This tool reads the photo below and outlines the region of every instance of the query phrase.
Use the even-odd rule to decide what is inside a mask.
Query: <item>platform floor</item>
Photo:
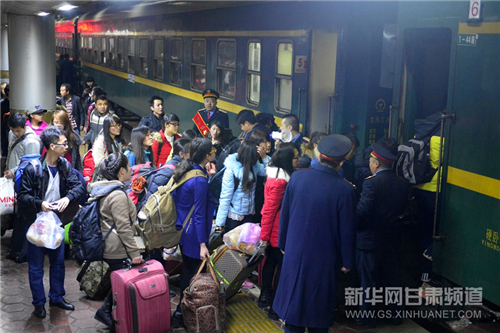
[[[19,264],[5,258],[11,236],[10,230],[1,238],[0,283],[1,310],[0,325],[0,332],[12,333],[17,332],[87,333],[102,332],[109,332],[107,328],[92,318],[103,302],[88,300],[79,288],[76,278],[79,265],[73,260],[65,260],[66,271],[65,286],[67,294],[65,299],[75,305],[75,311],[67,311],[56,308],[51,308],[46,305],[47,317],[43,319],[36,318],[32,314],[33,309],[31,292],[29,287],[27,263]],[[243,288],[244,294],[240,294],[228,302],[228,333],[280,332],[285,327],[281,321],[268,321],[266,312],[258,308],[256,304],[260,291],[256,286],[250,289]],[[422,333],[426,331],[410,320],[405,320],[401,326],[393,326],[388,323],[381,323],[374,329],[369,329],[340,318],[329,331],[333,333],[352,333],[356,332],[373,333]],[[172,309],[175,309],[179,300],[177,287],[171,287],[178,294],[171,299]],[[48,291],[48,259],[46,259],[44,282],[47,293]],[[249,313],[253,313],[251,324],[245,323],[245,318]],[[176,333],[186,333],[186,329],[181,328],[171,330]]]

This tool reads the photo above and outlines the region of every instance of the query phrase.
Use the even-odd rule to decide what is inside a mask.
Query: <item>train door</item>
[[[447,109],[447,103],[452,33],[449,28],[411,28],[404,31],[404,39],[402,79],[403,88],[401,90],[397,137],[399,142],[405,141],[415,135],[413,125],[415,119],[423,119],[434,113]]]
[[[308,98],[309,105],[308,106],[309,113],[308,132],[319,131],[323,131],[329,133],[333,133],[335,124],[340,124],[341,119],[335,114],[336,94],[335,88],[337,56],[338,34],[336,31],[314,30],[312,36],[310,71]]]

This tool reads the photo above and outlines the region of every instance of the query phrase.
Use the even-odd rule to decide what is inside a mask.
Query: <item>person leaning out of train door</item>
[[[319,162],[310,169],[294,171],[287,186],[281,208],[278,241],[277,247],[284,253],[280,279],[272,307],[279,317],[286,322],[285,333],[304,332],[307,326],[309,332],[326,333],[334,322],[337,287],[339,275],[349,272],[355,265],[355,240],[356,195],[354,187],[339,177],[338,172],[342,165],[343,159],[351,149],[350,140],[344,136],[335,134],[323,138],[318,145],[319,155]]]
[[[398,279],[398,268],[401,234],[399,217],[403,212],[409,193],[409,183],[394,173],[391,166],[396,159],[395,154],[381,144],[373,143],[369,166],[373,175],[364,180],[360,201],[357,206],[357,248],[356,252],[357,266],[361,286],[363,290],[363,299],[359,308],[362,311],[374,310],[374,306],[369,304],[368,299],[373,299],[373,295],[369,292],[375,288],[395,288],[400,287]],[[376,323],[376,318],[361,315],[356,321],[359,324],[374,328]],[[392,323],[396,325],[401,324],[401,319],[396,319],[397,308],[395,304],[388,304],[387,298],[384,303],[388,306],[388,310],[392,312]]]
[[[219,93],[212,89],[205,89],[202,94],[204,101],[205,108],[198,110],[196,114],[193,118],[194,126],[193,124],[193,129],[197,134],[199,136],[208,137],[210,129],[208,125],[214,121],[218,121],[222,124],[224,128],[229,128],[229,118],[226,112],[221,110],[217,108],[217,101],[219,97]]]
[[[149,102],[151,113],[150,115],[141,119],[139,125],[146,126],[150,128],[151,132],[158,132],[163,129],[163,124],[164,110],[163,112],[164,104],[164,100],[160,97],[155,95],[150,98]]]
[[[180,119],[176,114],[168,113],[163,116],[163,129],[156,133],[152,133],[154,141],[152,148],[153,156],[157,167],[161,167],[163,165],[173,157],[173,147],[175,141],[181,138],[178,132],[180,124]]]

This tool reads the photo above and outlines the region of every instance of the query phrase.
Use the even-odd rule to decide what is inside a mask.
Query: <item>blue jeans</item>
[[[33,299],[32,304],[35,306],[40,306],[45,304],[46,300],[43,282],[45,253],[47,253],[50,261],[50,287],[48,296],[53,302],[58,303],[62,301],[65,294],[64,283],[65,274],[64,255],[64,240],[58,249],[53,250],[42,247],[38,247],[29,242],[28,241],[27,253],[29,272],[29,281]]]

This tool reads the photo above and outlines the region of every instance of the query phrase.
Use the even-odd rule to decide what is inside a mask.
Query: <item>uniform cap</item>
[[[41,106],[40,105],[36,105],[35,107],[27,111],[27,115],[42,113],[46,113],[48,111],[45,109],[41,108]]]
[[[209,97],[218,99],[219,97],[219,93],[216,91],[212,89],[205,89],[202,94],[203,98],[207,98]]]
[[[325,137],[320,141],[317,148],[322,158],[327,160],[334,161],[342,161],[346,155],[350,152],[351,148],[351,143],[350,139],[343,135],[334,134]]]
[[[86,80],[86,82],[94,82],[94,78],[92,76],[88,76]]]
[[[385,164],[390,165],[398,158],[387,149],[383,146],[377,143],[373,143],[371,147],[372,147],[372,151],[371,156],[376,159]]]

